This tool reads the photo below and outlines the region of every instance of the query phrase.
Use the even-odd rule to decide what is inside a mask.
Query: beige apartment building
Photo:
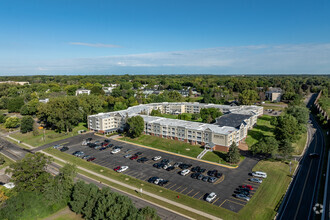
[[[88,116],[88,128],[92,130],[103,133],[111,133],[125,128],[127,118],[134,116],[139,115],[144,119],[144,133],[150,135],[187,142],[193,144],[198,144],[221,151],[228,151],[230,146],[234,141],[237,145],[246,138],[248,130],[256,124],[257,119],[263,112],[263,108],[259,106],[235,106],[195,103],[165,103],[156,103],[134,106],[124,110]],[[163,118],[161,117],[149,116],[152,110],[159,110],[163,113],[170,114],[195,113],[199,113],[202,108],[217,108],[225,114],[216,120],[215,124],[200,123],[174,119]]]

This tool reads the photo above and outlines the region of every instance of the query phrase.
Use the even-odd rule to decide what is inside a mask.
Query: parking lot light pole
[[[291,176],[292,167],[292,163],[291,160],[289,164],[290,170],[290,174]]]

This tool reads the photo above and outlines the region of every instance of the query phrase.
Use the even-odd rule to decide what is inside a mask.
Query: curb
[[[178,156],[183,157],[194,160],[199,161],[200,161],[214,165],[215,165],[231,169],[235,169],[239,167],[239,166],[232,167],[232,166],[225,165],[217,163],[204,160],[195,158],[188,156],[171,152],[155,148],[149,147],[144,145],[138,144],[131,142],[123,140],[121,140],[117,137],[112,139],[129,144],[131,144],[145,148],[155,150],[161,152],[170,154]]]

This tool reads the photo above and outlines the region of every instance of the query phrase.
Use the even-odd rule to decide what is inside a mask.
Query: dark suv
[[[61,152],[65,152],[65,151],[69,150],[69,148],[65,146],[60,149]]]

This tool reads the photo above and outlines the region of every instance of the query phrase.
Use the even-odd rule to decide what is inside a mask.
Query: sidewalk
[[[8,135],[4,136],[15,141],[18,143],[22,144],[28,147],[29,148],[34,149],[32,148],[36,148],[34,146],[27,144],[16,139]]]
[[[159,196],[146,191],[144,191],[143,194],[147,195],[154,198],[170,204],[197,214],[205,217],[210,219],[219,220],[220,218],[214,216],[209,214],[192,208],[187,206]],[[124,183],[110,178],[94,172],[82,167],[78,166],[76,167],[81,170],[82,170],[91,174],[99,177],[119,185],[124,186],[124,187],[133,190],[137,191],[141,190],[137,188]],[[52,155],[46,152],[42,151],[41,152],[58,160],[64,163],[67,163],[67,161]],[[158,204],[153,203],[154,205],[159,206]],[[116,190],[123,191],[121,190],[116,188]],[[151,204],[153,202],[147,201]],[[160,206],[164,209],[166,207]],[[184,216],[188,218],[190,217]],[[174,212],[173,210],[170,211]],[[124,192],[127,193],[129,192]]]

